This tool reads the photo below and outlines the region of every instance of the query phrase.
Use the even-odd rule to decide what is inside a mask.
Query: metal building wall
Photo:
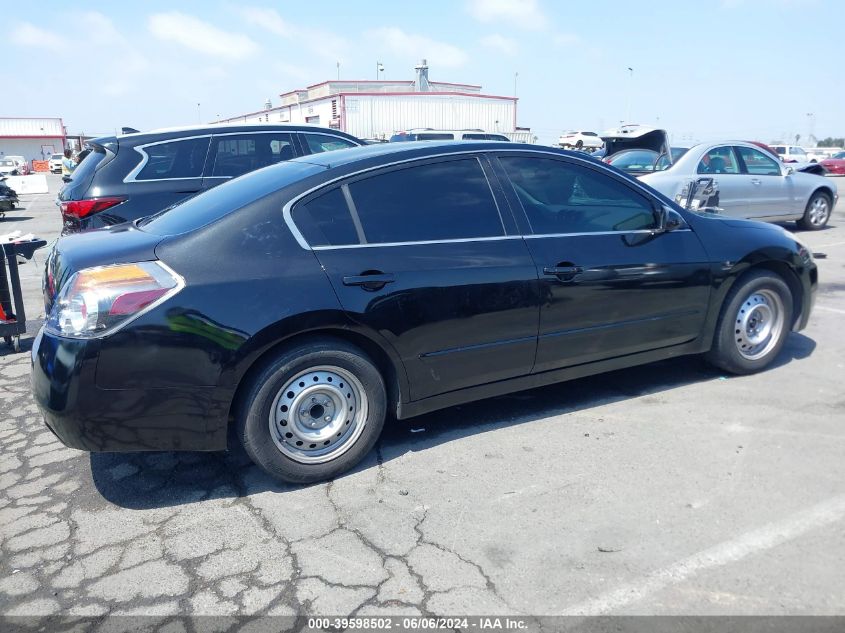
[[[478,96],[421,94],[417,93],[412,95],[345,95],[344,100],[344,130],[360,138],[389,137],[393,132],[418,127],[427,127],[439,129],[482,129],[486,131],[514,132],[515,102],[509,99],[500,99]]]
[[[46,137],[63,137],[64,133],[61,118],[10,118],[2,117],[0,120],[0,137],[27,137],[31,136]]]

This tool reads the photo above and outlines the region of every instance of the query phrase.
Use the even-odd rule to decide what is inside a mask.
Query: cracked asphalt
[[[806,332],[792,334],[775,368],[743,378],[721,376],[696,358],[684,358],[475,403],[391,424],[375,451],[355,471],[332,482],[302,488],[276,484],[251,464],[237,446],[224,453],[88,454],[63,447],[45,427],[29,395],[29,354],[0,350],[0,615],[131,615],[315,615],[796,614],[845,615],[845,336],[845,207],[840,203],[827,230],[801,236],[818,251],[821,283],[816,309]],[[0,222],[0,234],[18,229],[52,239],[61,227],[52,193],[23,200],[24,207]],[[44,253],[21,269],[32,328],[22,345],[28,350],[42,314],[39,278]]]

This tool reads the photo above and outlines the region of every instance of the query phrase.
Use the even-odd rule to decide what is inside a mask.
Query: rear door
[[[395,349],[406,367],[413,400],[466,387],[528,374],[535,360],[538,311],[538,281],[534,263],[507,207],[502,208],[491,187],[485,158],[471,154],[399,164],[352,177],[303,199],[292,211],[293,218],[323,266],[345,311],[353,320],[381,334]]]
[[[540,323],[535,373],[685,343],[700,336],[710,294],[710,269],[704,249],[695,234],[686,226],[670,232],[654,235],[658,220],[656,202],[631,184],[601,168],[563,158],[521,154],[502,154],[499,161],[513,188],[508,192],[513,206],[524,212],[525,235],[540,278]]]
[[[718,185],[719,197],[719,207],[724,209],[724,214],[736,217],[747,217],[752,213],[751,206],[751,200],[759,193],[754,182],[755,178],[741,172],[740,165],[732,146],[715,146],[704,154],[697,167],[697,176],[713,177]]]

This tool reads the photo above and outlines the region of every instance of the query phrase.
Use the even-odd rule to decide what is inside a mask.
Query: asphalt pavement
[[[236,448],[224,453],[89,454],[63,447],[45,427],[29,395],[29,354],[0,350],[0,615],[21,615],[192,614],[215,615],[284,614],[504,614],[527,615],[638,614],[845,615],[845,254],[845,206],[841,201],[825,231],[800,234],[819,254],[820,282],[815,311],[805,332],[792,334],[774,368],[746,378],[722,375],[692,356],[474,403],[391,424],[376,449],[355,471],[332,482],[302,487],[279,485],[260,472]],[[53,193],[28,198],[0,224],[0,234],[19,229],[51,240],[61,228]],[[40,285],[43,251],[21,268],[29,317],[43,318]],[[37,322],[23,345],[28,351]],[[54,191],[60,177],[49,176]]]

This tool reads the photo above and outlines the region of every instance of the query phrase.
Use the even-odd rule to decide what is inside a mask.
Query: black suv
[[[245,173],[299,156],[363,145],[362,141],[348,134],[327,128],[278,124],[197,126],[99,138],[89,143],[90,152],[74,172],[59,194],[57,202],[64,220],[63,235],[117,224],[148,216],[194,195]]]

